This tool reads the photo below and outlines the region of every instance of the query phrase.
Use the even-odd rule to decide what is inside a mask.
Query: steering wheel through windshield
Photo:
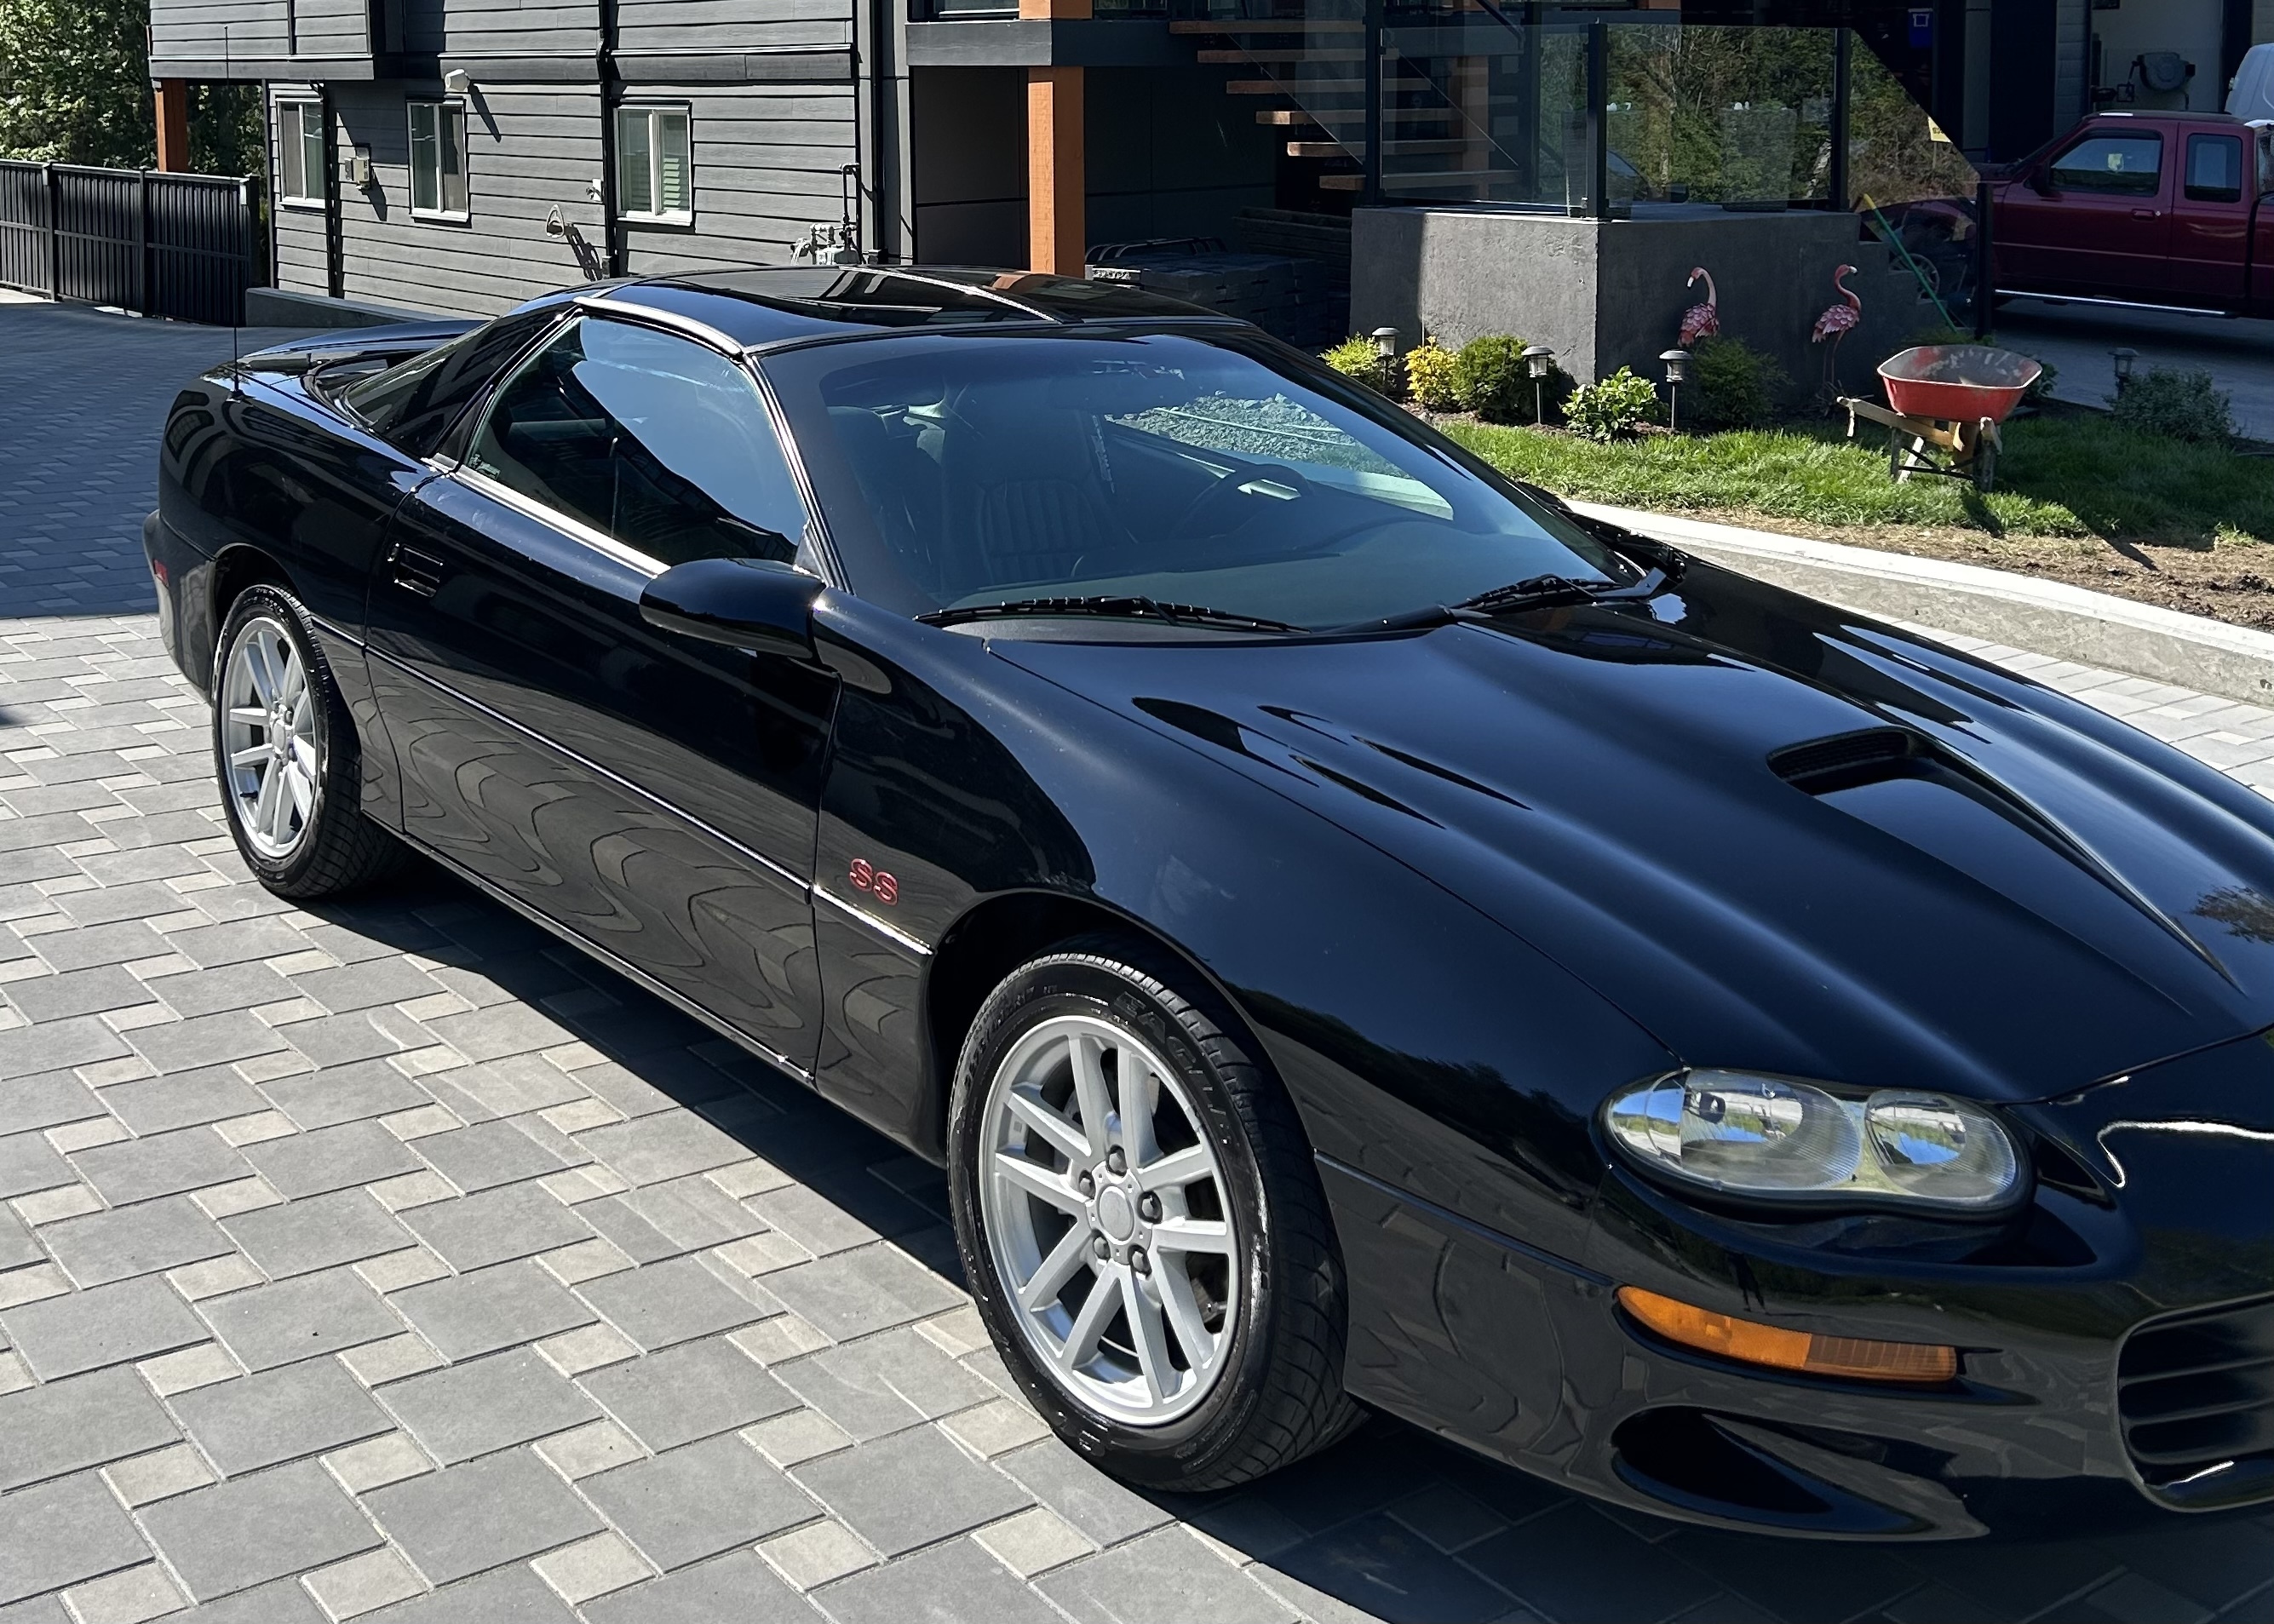
[[[1172,534],[1186,538],[1211,535],[1239,528],[1260,510],[1252,505],[1242,508],[1237,504],[1299,500],[1314,493],[1314,485],[1298,470],[1281,463],[1248,463],[1238,465],[1201,492],[1177,519]]]

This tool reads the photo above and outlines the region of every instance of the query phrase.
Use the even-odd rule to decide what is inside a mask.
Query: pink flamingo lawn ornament
[[[1830,305],[1818,318],[1811,332],[1811,343],[1831,342],[1826,366],[1824,394],[1827,402],[1837,395],[1837,357],[1840,343],[1847,333],[1859,325],[1861,308],[1860,297],[1844,285],[1844,278],[1856,273],[1857,267],[1843,264],[1834,272],[1834,284],[1842,301]]]
[[[1679,332],[1679,347],[1690,350],[1701,338],[1719,335],[1721,326],[1718,314],[1718,297],[1713,279],[1706,269],[1700,267],[1691,270],[1684,286],[1693,286],[1703,278],[1706,286],[1706,300],[1690,308],[1683,317]]]

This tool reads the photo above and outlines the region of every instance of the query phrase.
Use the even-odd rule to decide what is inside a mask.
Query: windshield
[[[790,412],[853,590],[910,614],[1048,598],[1124,598],[1206,607],[1312,628],[1338,627],[1466,598],[1505,583],[1550,574],[1584,582],[1627,582],[1635,570],[1401,411],[1245,334],[1231,332],[1115,336],[930,336],[817,347],[771,357],[766,365]]]

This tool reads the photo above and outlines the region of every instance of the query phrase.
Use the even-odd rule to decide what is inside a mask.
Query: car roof
[[[1126,286],[1030,272],[964,267],[877,267],[824,265],[680,273],[620,282],[586,291],[587,303],[636,309],[701,328],[744,350],[807,340],[922,328],[1051,328],[1092,321],[1226,319],[1216,312]]]

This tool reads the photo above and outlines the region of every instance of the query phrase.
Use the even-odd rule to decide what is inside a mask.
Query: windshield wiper
[[[1031,598],[943,609],[915,617],[925,624],[942,627],[990,618],[1084,616],[1160,620],[1166,623],[1278,634],[1304,633],[1311,629],[1281,621],[1196,605],[1165,603],[1137,594]]]
[[[1577,583],[1560,575],[1545,574],[1482,591],[1456,603],[1427,605],[1341,630],[1417,630],[1455,622],[1489,620],[1496,615],[1562,605],[1596,604],[1648,599],[1664,590],[1674,578],[1664,568],[1652,568],[1639,580],[1623,587],[1606,583]]]

